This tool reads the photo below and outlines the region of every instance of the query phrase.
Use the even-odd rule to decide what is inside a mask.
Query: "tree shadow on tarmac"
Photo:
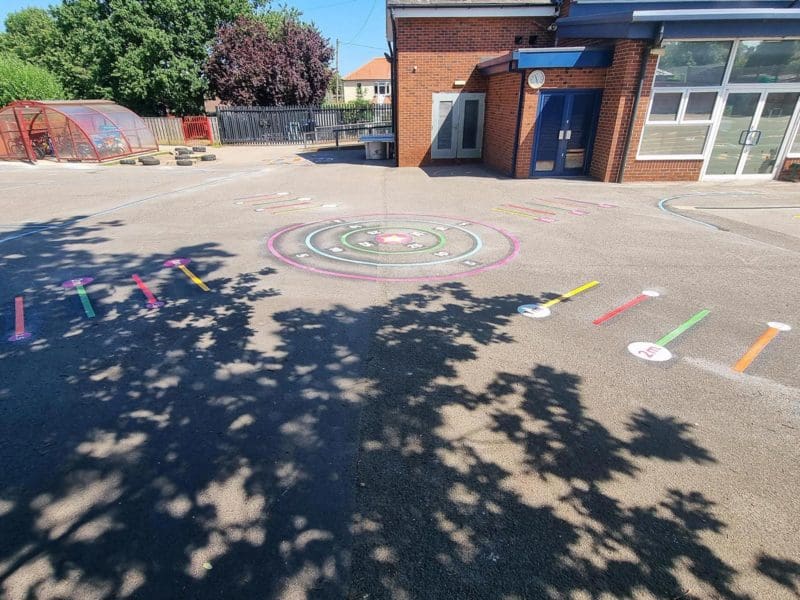
[[[703,592],[735,599],[734,572],[702,540],[724,530],[711,500],[696,490],[670,489],[658,503],[628,504],[612,494],[612,482],[636,477],[648,460],[710,462],[714,459],[693,441],[688,424],[644,410],[630,415],[622,438],[588,415],[578,376],[538,364],[528,373],[497,372],[476,391],[460,381],[466,369],[477,368],[481,348],[517,343],[504,329],[527,296],[475,296],[464,283],[427,286],[365,310],[336,304],[324,310],[298,308],[262,317],[281,280],[272,268],[230,277],[216,276],[230,256],[213,244],[175,248],[171,255],[136,253],[109,255],[92,252],[92,246],[113,233],[114,223],[54,229],[0,249],[6,281],[2,303],[24,291],[36,327],[31,342],[0,343],[0,454],[0,594],[12,598],[260,598],[292,596],[318,598],[539,598],[587,595],[691,597],[682,586],[688,575]],[[89,291],[99,316],[87,321],[76,298],[59,287],[61,281],[81,274],[96,277]],[[213,291],[204,293],[179,273],[161,268],[162,261],[185,255]],[[143,309],[143,296],[129,280],[137,272],[168,305],[157,311]]]

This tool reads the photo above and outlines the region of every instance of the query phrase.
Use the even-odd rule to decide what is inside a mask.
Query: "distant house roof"
[[[391,69],[389,61],[384,57],[375,58],[344,77],[343,80],[348,81],[379,80],[389,80],[391,76]]]

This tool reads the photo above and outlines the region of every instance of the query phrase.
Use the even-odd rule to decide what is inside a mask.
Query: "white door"
[[[785,138],[800,98],[800,92],[787,91],[737,90],[727,92],[723,111],[708,160],[705,165],[705,176],[745,176],[771,178],[780,165]]]
[[[433,95],[432,110],[432,138],[431,154],[432,158],[480,158],[482,153],[482,142],[485,106],[485,93],[438,93]]]

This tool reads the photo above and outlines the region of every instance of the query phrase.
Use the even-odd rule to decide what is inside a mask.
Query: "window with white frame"
[[[382,81],[384,82],[376,82],[376,94],[381,95],[387,95],[391,94],[390,82]]]
[[[677,41],[665,43],[664,53],[659,59],[648,113],[640,143],[638,158],[672,158],[701,159],[710,132],[716,104],[722,90],[722,86],[733,43],[729,41]]]
[[[800,157],[800,128],[799,126],[795,134],[793,141],[790,147],[788,152],[788,156],[794,158]]]

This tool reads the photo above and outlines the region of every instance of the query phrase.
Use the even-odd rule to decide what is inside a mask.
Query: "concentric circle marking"
[[[519,253],[519,243],[512,235],[492,225],[460,218],[419,214],[378,214],[359,215],[309,223],[294,224],[275,232],[266,241],[271,254],[286,264],[315,273],[358,280],[406,282],[449,280],[484,272],[509,263]]]
[[[418,267],[422,264],[427,266],[448,263],[468,258],[480,250],[483,244],[481,238],[463,227],[456,225],[451,225],[450,227],[461,231],[472,237],[475,244],[470,251],[453,257],[421,263],[381,263],[348,258],[342,255],[343,250],[335,246],[328,249],[330,252],[340,256],[335,256],[319,249],[313,243],[312,239],[319,234],[342,225],[337,223],[311,232],[306,236],[305,243],[308,249],[322,256],[336,260],[358,264],[385,267]],[[350,226],[373,221],[354,221]],[[419,222],[412,219],[408,219],[409,222]]]
[[[440,233],[424,228],[416,228],[417,231],[429,233],[437,238],[437,242],[435,246],[426,247],[415,241],[415,237],[410,234],[398,232],[394,235],[403,235],[403,242],[386,242],[380,240],[386,240],[390,234],[381,232],[374,235],[374,245],[382,244],[391,246],[400,244],[409,247],[414,245],[423,247],[412,247],[407,250],[382,251],[368,249],[372,246],[364,246],[362,241],[360,246],[349,243],[348,238],[352,235],[373,231],[372,227],[364,227],[354,230],[350,230],[341,236],[340,241],[343,245],[360,252],[365,252],[375,254],[412,254],[426,252],[432,252],[438,250],[444,246],[446,242],[445,237]]]

